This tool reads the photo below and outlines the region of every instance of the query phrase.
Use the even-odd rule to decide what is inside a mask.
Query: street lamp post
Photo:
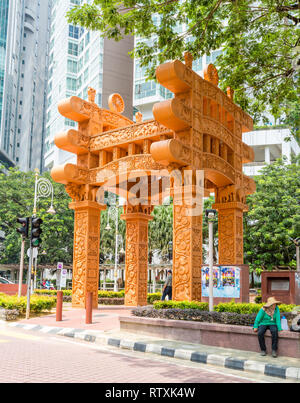
[[[214,221],[216,214],[216,210],[209,209],[207,210],[206,211],[206,217],[208,218],[209,234],[209,311],[212,312],[214,307],[213,286],[213,227]]]
[[[54,194],[54,189],[52,184],[51,181],[45,178],[38,178],[39,174],[39,170],[35,168],[35,188],[34,203],[33,216],[36,216],[37,208],[37,203],[40,197],[41,198],[48,198],[51,194],[51,205],[47,212],[47,213],[55,215],[56,213],[53,206]]]
[[[21,252],[20,261],[19,278],[18,296],[20,298],[22,294],[22,284],[23,280],[24,264],[24,260],[25,242],[25,237],[22,236],[21,245]]]
[[[53,215],[56,214],[56,213],[53,206],[54,196],[54,189],[52,184],[51,181],[45,178],[39,178],[39,171],[36,167],[35,172],[35,189],[34,202],[33,217],[36,217],[37,209],[37,203],[40,198],[48,198],[51,194],[51,205],[47,212],[48,213]],[[37,257],[35,257],[34,279],[34,283],[36,282],[37,264]]]
[[[34,203],[33,214],[32,219],[36,218],[38,200],[41,198],[48,198],[51,194],[51,205],[47,212],[47,213],[55,215],[56,213],[53,206],[54,194],[54,189],[51,181],[45,178],[39,178],[39,170],[35,168],[35,184]],[[33,261],[35,257],[35,276],[36,274],[37,256],[37,252],[34,258],[34,249],[30,243],[29,262],[27,284],[27,300],[26,315],[26,319],[29,319],[30,313],[30,307],[31,285],[31,275],[33,267]]]

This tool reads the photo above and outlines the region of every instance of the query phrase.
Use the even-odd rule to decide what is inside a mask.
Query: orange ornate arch
[[[107,208],[98,197],[104,187],[119,194],[127,200],[122,218],[126,221],[126,306],[147,305],[148,225],[154,205],[160,203],[169,189],[174,200],[174,221],[173,292],[175,300],[201,300],[202,226],[202,204],[195,196],[204,195],[214,192],[216,196],[215,208],[219,211],[219,264],[243,264],[243,212],[247,210],[244,198],[255,191],[255,182],[243,174],[242,164],[254,160],[253,150],[242,142],[242,133],[253,129],[252,119],[233,103],[233,91],[229,88],[226,95],[218,87],[218,75],[214,65],[209,65],[203,79],[191,69],[191,57],[187,53],[185,64],[178,60],[161,65],[157,70],[157,80],[174,94],[174,98],[154,105],[153,112],[155,119],[143,123],[141,113],[137,114],[135,123],[121,114],[124,109],[124,102],[119,94],[112,94],[109,102],[110,110],[101,109],[94,103],[95,91],[89,88],[89,101],[75,97],[62,101],[58,108],[61,115],[78,123],[78,129],[58,134],[55,139],[56,146],[77,155],[77,163],[54,167],[51,174],[54,180],[64,184],[72,200],[70,207],[75,210],[73,285],[73,306],[85,307],[86,292],[94,292],[94,305],[97,306],[97,294],[99,283],[99,254],[101,210]],[[163,180],[170,174],[168,185]],[[150,187],[155,183],[155,191]]]

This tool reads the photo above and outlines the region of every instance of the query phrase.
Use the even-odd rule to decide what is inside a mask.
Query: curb
[[[36,325],[23,324],[15,322],[8,325],[12,327],[20,328],[24,330],[37,331],[47,334],[57,335],[71,338],[93,343],[139,352],[156,354],[162,356],[190,361],[195,363],[208,364],[212,365],[240,371],[259,373],[266,376],[277,377],[283,379],[300,381],[300,368],[296,367],[290,367],[277,365],[265,364],[261,362],[234,357],[226,357],[222,355],[212,354],[182,349],[176,349],[168,348],[155,344],[139,342],[123,339],[115,338],[102,334],[98,331],[87,331],[82,329],[51,327]]]

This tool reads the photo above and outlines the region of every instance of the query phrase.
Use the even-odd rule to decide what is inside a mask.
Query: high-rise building
[[[52,166],[74,161],[75,156],[54,146],[54,137],[57,133],[74,128],[75,122],[64,118],[58,113],[57,106],[58,102],[73,95],[84,99],[88,98],[88,87],[94,88],[97,93],[95,102],[101,107],[108,108],[108,96],[113,93],[120,93],[124,100],[126,107],[124,115],[132,119],[133,115],[132,99],[133,77],[133,61],[127,53],[133,48],[134,42],[133,37],[128,37],[119,42],[112,41],[101,38],[98,32],[91,32],[68,23],[66,17],[67,10],[84,1],[78,0],[66,0],[62,1],[54,0],[52,7],[50,46],[48,89],[48,102],[45,147],[45,168],[51,170]]]
[[[143,115],[144,119],[152,119],[153,117],[152,111],[154,103],[160,102],[173,97],[173,93],[166,89],[156,82],[147,80],[146,73],[146,68],[141,67],[138,59],[135,59],[134,72],[134,98],[133,103],[135,111],[140,111]],[[216,62],[217,57],[221,54],[221,50],[216,50],[209,56],[204,56],[193,62],[193,70],[203,77],[203,72],[205,65]],[[136,37],[136,41],[140,41],[140,39]]]
[[[50,20],[50,8],[51,0],[4,0],[0,0],[0,115],[1,119],[0,134],[0,163],[9,166],[17,165],[24,171],[31,170],[35,168],[43,169],[43,153],[45,130],[46,92],[48,65],[48,47]]]
[[[300,148],[295,139],[291,135],[289,128],[273,128],[271,126],[267,129],[257,130],[243,134],[243,141],[254,149],[254,161],[244,165],[244,173],[249,176],[259,175],[260,170],[266,165],[272,163],[279,158],[285,158],[287,163],[292,163],[292,157],[297,156],[300,152]]]

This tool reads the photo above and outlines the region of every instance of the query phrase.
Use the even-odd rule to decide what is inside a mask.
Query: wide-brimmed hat
[[[279,305],[280,303],[281,305],[281,302],[276,300],[274,297],[269,297],[266,304],[264,304],[264,307],[269,307],[275,304]]]

